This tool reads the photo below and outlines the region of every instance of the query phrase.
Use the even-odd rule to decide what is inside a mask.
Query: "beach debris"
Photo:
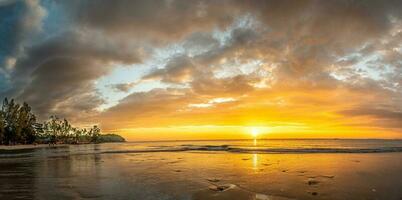
[[[174,170],[174,172],[182,172],[182,170]]]
[[[319,184],[319,181],[318,181],[314,179],[309,179],[307,182],[308,185],[315,185]]]
[[[287,170],[282,170],[282,172],[287,172],[289,170],[285,169]]]
[[[251,159],[249,158],[243,158],[242,160],[246,161]]]
[[[213,178],[209,178],[205,180],[207,180],[207,181],[215,183],[221,181],[219,179]]]
[[[318,193],[316,192],[312,192],[310,193],[314,196],[318,195]]]
[[[319,178],[326,178],[331,179],[335,177],[334,175],[318,175],[316,176],[309,176],[308,178],[312,179]]]
[[[235,187],[237,187],[233,184],[226,184],[222,185],[213,185],[209,186],[209,189],[213,191],[220,192],[227,191],[225,190],[231,189]]]
[[[308,171],[301,170],[299,171],[296,172],[298,173],[306,173]]]
[[[373,187],[372,192],[376,192],[376,188],[375,190]]]

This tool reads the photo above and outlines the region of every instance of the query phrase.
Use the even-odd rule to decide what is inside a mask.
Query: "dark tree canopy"
[[[89,143],[94,143],[101,142],[100,138],[101,136],[101,131],[98,126],[94,126],[88,130],[74,127],[69,123],[67,119],[60,119],[55,116],[51,116],[48,120],[43,123],[36,123],[36,117],[32,112],[30,106],[25,102],[21,105],[15,102],[13,99],[9,100],[5,98],[1,107],[0,114],[0,144],[6,145],[19,144],[46,143],[64,143],[68,144]]]

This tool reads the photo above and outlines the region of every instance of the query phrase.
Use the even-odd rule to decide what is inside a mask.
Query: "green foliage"
[[[10,101],[6,98],[3,102],[0,113],[0,132],[1,144],[13,144],[20,143],[25,144],[34,143],[36,134],[35,130],[34,125],[36,123],[36,119],[35,115],[31,111],[30,107],[26,102],[22,105],[15,103],[13,99]]]
[[[53,143],[51,144],[59,143],[69,144],[88,143],[96,143],[98,138],[100,134],[100,130],[96,125],[88,131],[85,129],[81,129],[73,126],[65,119],[61,120],[55,116],[51,116],[49,120],[43,123],[42,129],[42,133],[40,143]]]
[[[8,145],[13,144],[51,143],[49,144],[62,143],[67,144],[90,143],[108,142],[103,138],[101,136],[101,129],[97,126],[93,126],[90,130],[74,127],[65,119],[61,120],[55,116],[52,116],[42,124],[36,122],[36,116],[31,111],[31,107],[25,102],[21,105],[15,102],[12,98],[11,102],[6,98],[3,102],[0,112],[0,144],[4,144]]]

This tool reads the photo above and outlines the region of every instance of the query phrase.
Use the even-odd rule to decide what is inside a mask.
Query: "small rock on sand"
[[[235,186],[231,184],[226,184],[228,185],[215,185],[209,186],[209,189],[215,191],[224,191],[233,187]]]
[[[215,178],[208,178],[207,181],[216,183],[217,182],[221,181],[220,180]]]
[[[334,175],[318,175],[316,176],[309,176],[308,178],[312,179],[319,178],[326,178],[331,179],[335,177]]]
[[[315,185],[319,184],[319,181],[313,179],[309,179],[307,182],[308,185]]]

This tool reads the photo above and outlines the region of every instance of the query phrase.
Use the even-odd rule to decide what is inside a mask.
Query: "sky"
[[[29,103],[41,122],[53,114],[68,119],[75,125],[85,127],[98,124],[104,133],[118,133],[131,140],[228,139],[250,138],[257,130],[260,138],[402,138],[402,1],[310,0],[265,0],[192,0],[96,0],[0,0],[0,98],[12,98]]]

